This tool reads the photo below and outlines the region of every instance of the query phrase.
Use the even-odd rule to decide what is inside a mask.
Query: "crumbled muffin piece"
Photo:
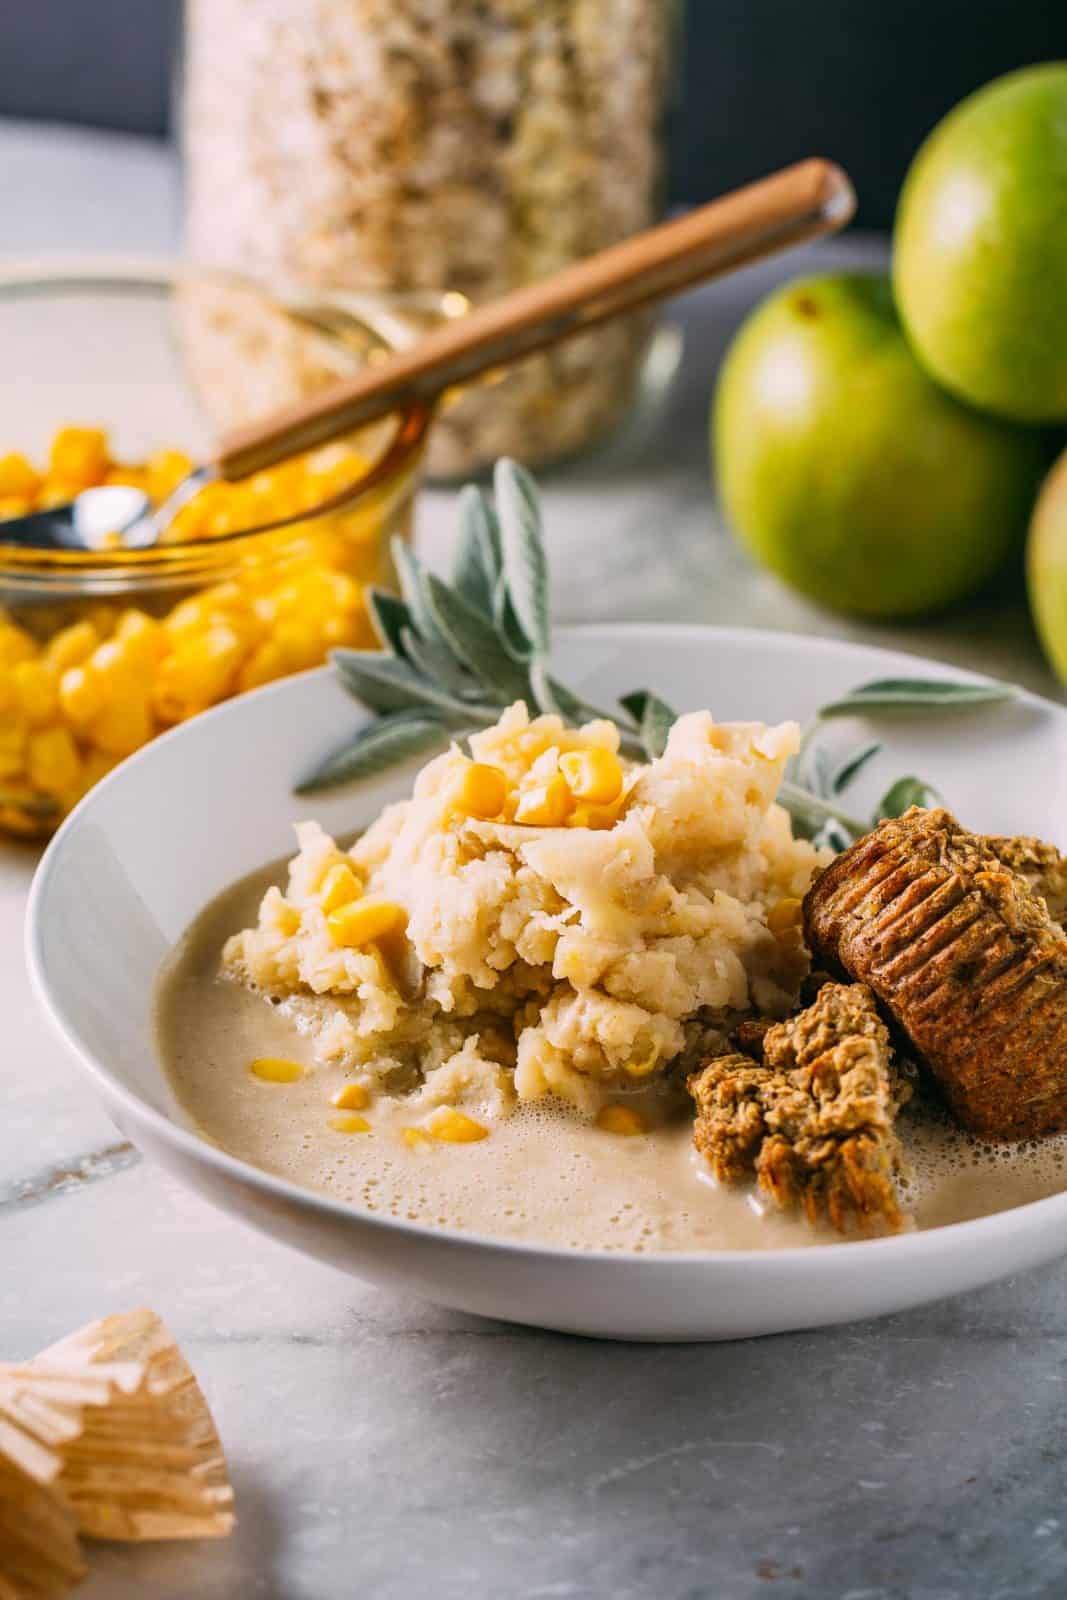
[[[1050,843],[1029,836],[987,836],[985,841],[1002,863],[1024,879],[1033,890],[1044,899],[1050,916],[1056,922],[1062,925],[1067,915],[1067,859]]]
[[[752,1018],[741,1021],[733,1035],[733,1042],[740,1054],[759,1063],[763,1058],[765,1041],[768,1033],[776,1026],[773,1020],[764,1018]]]
[[[760,1188],[782,1208],[799,1204],[811,1222],[825,1215],[838,1232],[898,1230],[905,1221],[894,1183],[903,1161],[894,1125],[897,1109],[908,1092],[891,1068],[889,1038],[867,986],[827,983],[809,1008],[763,1033],[761,1063],[735,1052],[711,1061],[687,1082],[697,1108],[693,1142],[721,1182],[739,1182],[754,1175]],[[744,1048],[758,1049],[757,1031],[745,1028]]]

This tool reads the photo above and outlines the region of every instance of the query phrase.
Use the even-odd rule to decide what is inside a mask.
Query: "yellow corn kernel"
[[[80,664],[90,655],[100,642],[98,632],[91,622],[81,621],[62,630],[53,636],[45,650],[45,659],[59,672]]]
[[[371,1125],[365,1117],[357,1114],[346,1114],[332,1117],[328,1119],[328,1124],[331,1129],[340,1133],[349,1134],[363,1133],[371,1131]]]
[[[265,520],[262,500],[240,484],[226,484],[208,518],[206,531],[209,537],[218,537],[245,532],[261,524]]]
[[[429,1148],[431,1141],[429,1135],[422,1129],[415,1127],[407,1127],[402,1130],[402,1138],[407,1147],[413,1150]]]
[[[0,620],[0,664],[13,666],[21,662],[31,660],[37,652],[33,637],[24,629],[12,622]]]
[[[160,662],[153,690],[153,703],[158,714],[166,721],[179,721],[224,697],[232,688],[243,651],[239,637],[231,628],[216,623],[200,633],[183,638],[171,653]]]
[[[57,690],[55,673],[47,664],[39,659],[21,661],[12,668],[11,679],[23,719],[30,728],[42,727],[54,719],[57,711]]]
[[[108,692],[104,680],[85,666],[75,665],[63,672],[59,680],[58,695],[59,704],[65,718],[76,728],[86,727],[103,708]]]
[[[324,620],[321,625],[321,630],[324,653],[340,645],[352,648],[380,650],[381,644],[365,605],[361,605],[359,611],[335,615]]]
[[[330,868],[323,879],[319,898],[322,911],[327,916],[359,898],[363,891],[363,884],[357,875],[347,864],[339,863]]]
[[[36,501],[35,509],[42,510],[70,504],[87,485],[76,483],[69,483],[64,480],[49,477],[45,481]]]
[[[397,903],[378,896],[366,896],[339,908],[326,917],[327,927],[334,944],[343,947],[358,948],[397,931],[407,923],[407,912]]]
[[[300,1079],[304,1074],[304,1067],[298,1062],[286,1058],[262,1057],[253,1060],[250,1064],[249,1070],[252,1075],[266,1082],[275,1083],[291,1083]]]
[[[783,898],[769,908],[766,915],[767,928],[777,937],[798,933],[801,918],[802,902],[796,898]]]
[[[596,1126],[603,1131],[628,1137],[642,1134],[647,1131],[647,1126],[641,1115],[630,1107],[618,1104],[607,1104],[601,1109],[596,1118]]]
[[[489,819],[499,816],[504,808],[508,791],[507,779],[500,769],[481,762],[466,762],[448,791],[448,807],[450,811],[478,818]]]
[[[109,686],[138,682],[140,675],[136,653],[123,642],[116,639],[108,639],[96,647],[88,659],[87,665],[90,670]]]
[[[532,826],[559,827],[565,823],[574,806],[573,796],[565,780],[560,773],[555,773],[546,782],[532,787],[519,795],[515,815],[515,822]]]
[[[147,494],[147,479],[144,469],[138,466],[130,464],[125,465],[117,464],[109,467],[104,476],[103,482],[110,486],[126,486],[136,488]]]
[[[288,672],[300,671],[320,664],[324,658],[325,646],[321,629],[310,620],[288,620],[279,623],[275,632],[274,639]]]
[[[340,613],[323,618],[320,625],[321,636],[324,652],[339,647],[357,648],[362,647],[380,648],[371,636],[368,640],[366,632],[365,617],[361,614],[357,615]]]
[[[456,1143],[477,1142],[489,1137],[489,1128],[451,1107],[443,1107],[433,1117],[428,1128],[434,1138],[443,1142]]]
[[[363,1110],[369,1105],[369,1092],[363,1084],[357,1083],[348,1083],[337,1090],[331,1098],[331,1104],[339,1110]]]
[[[604,831],[612,828],[622,815],[622,805],[617,800],[614,804],[606,805],[577,804],[567,821],[567,826],[577,828],[586,828],[596,831]]]
[[[382,525],[380,513],[375,512],[365,537],[361,531],[355,540],[349,537],[352,519],[347,515],[344,519],[346,539],[343,557],[346,572],[361,585],[374,585],[394,582],[388,556],[382,551]]]
[[[27,730],[19,724],[8,723],[0,726],[0,778],[6,779],[18,776],[24,769],[27,740]]]
[[[304,464],[298,457],[268,469],[263,469],[247,480],[247,487],[263,500],[273,502],[280,515],[285,514],[293,499],[291,486],[304,480]]]
[[[110,464],[108,441],[105,431],[99,428],[67,427],[58,431],[52,442],[49,454],[49,478],[60,480],[67,486],[82,488],[102,482]]]
[[[107,639],[113,629],[117,614],[117,606],[106,602],[99,602],[85,609],[83,619],[88,621],[97,631],[101,638]]]
[[[202,598],[209,623],[228,627],[236,634],[246,649],[258,643],[263,637],[265,626],[255,607],[252,599],[238,584],[225,584],[207,592]]]
[[[41,478],[28,459],[22,453],[12,452],[0,456],[0,498],[13,498],[31,502],[40,490]]]
[[[94,745],[108,754],[119,757],[126,756],[142,746],[152,737],[154,730],[150,709],[143,692],[136,684],[114,688],[101,711],[88,727],[88,735]]]
[[[201,596],[193,596],[179,603],[165,618],[164,627],[172,637],[177,638],[188,632],[199,632],[208,624],[208,615]]]
[[[609,805],[618,798],[622,788],[623,776],[621,765],[615,754],[603,747],[563,753],[559,761],[559,769],[575,799],[594,805]]]
[[[84,792],[109,774],[118,765],[120,758],[99,750],[89,750],[83,759],[81,780]]]
[[[245,692],[260,687],[285,675],[287,669],[281,652],[273,641],[268,640],[254,649],[242,666],[237,676],[237,688],[239,692]]]
[[[328,579],[332,607],[335,612],[348,613],[362,612],[364,605],[364,596],[362,586],[346,573],[330,571],[323,575]]]
[[[317,617],[334,609],[334,598],[328,573],[320,569],[304,570],[279,587],[275,595],[279,614],[283,616],[306,615],[312,617]]]
[[[139,609],[129,609],[120,616],[113,635],[114,640],[125,646],[129,658],[146,667],[154,666],[170,649],[171,643],[163,624]]]
[[[206,518],[200,504],[201,495],[197,495],[176,512],[161,535],[160,543],[169,544],[179,542],[193,542],[205,537]]]
[[[152,454],[145,464],[145,488],[150,498],[157,503],[167,497],[192,470],[193,464],[189,456],[177,449],[163,449]]]
[[[636,1055],[625,1063],[624,1070],[628,1077],[641,1078],[648,1076],[657,1066],[659,1059],[659,1050],[657,1044],[653,1043],[641,1054]]]
[[[49,793],[58,793],[75,788],[81,776],[81,762],[74,740],[67,729],[59,726],[31,734],[27,742],[26,769],[30,782],[37,787]]]

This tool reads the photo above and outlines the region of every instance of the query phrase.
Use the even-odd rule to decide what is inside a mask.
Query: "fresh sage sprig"
[[[928,781],[909,774],[890,783],[868,818],[855,817],[841,807],[840,798],[884,747],[879,741],[862,744],[834,764],[818,740],[825,723],[838,718],[896,715],[940,715],[993,705],[1016,698],[1017,687],[1001,682],[974,683],[944,678],[880,678],[863,683],[821,707],[804,731],[799,752],[788,763],[779,797],[800,830],[819,844],[842,850],[883,819],[900,816],[913,805],[928,807],[941,802],[940,794]]]
[[[457,535],[449,583],[426,571],[407,545],[397,540],[392,547],[402,595],[370,591],[370,612],[383,649],[377,651],[338,649],[331,657],[343,687],[377,716],[300,778],[296,792],[308,793],[374,775],[494,723],[504,708],[521,698],[534,713],[556,713],[571,725],[610,715],[619,724],[625,753],[652,761],[662,754],[677,713],[650,689],[623,695],[616,713],[603,712],[560,683],[550,672],[551,637],[548,570],[537,487],[529,472],[504,458],[495,465],[492,500],[479,487],[465,487],[459,498]],[[835,762],[819,740],[825,722],[842,717],[945,714],[1012,699],[1018,691],[1012,685],[917,678],[878,679],[860,685],[822,707],[805,729],[799,752],[788,764],[779,797],[802,835],[841,850],[883,818],[938,801],[937,791],[919,777],[903,776],[889,785],[868,819],[846,809],[845,794],[883,749],[880,742],[866,742]]]
[[[341,649],[332,652],[333,665],[345,688],[377,717],[300,778],[296,792],[308,793],[377,773],[395,763],[444,747],[450,739],[493,724],[507,705],[521,699],[535,712],[554,712],[573,724],[609,714],[586,702],[553,677],[549,669],[551,638],[547,569],[538,492],[533,478],[515,462],[503,458],[495,467],[492,502],[478,487],[467,487],[460,496],[457,534],[450,584],[426,570],[404,542],[396,540],[392,549],[402,595],[370,592],[371,616],[383,647],[381,651]],[[632,715],[617,716],[627,753],[638,757],[661,748],[675,714],[646,693]]]
[[[822,707],[818,713],[819,719],[898,711],[913,714],[932,714],[993,704],[1013,698],[1017,692],[1014,686],[999,682],[973,683],[943,679],[895,678],[875,680],[860,686]]]

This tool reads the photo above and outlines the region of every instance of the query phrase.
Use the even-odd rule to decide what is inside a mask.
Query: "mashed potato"
[[[793,839],[788,816],[774,801],[785,763],[799,743],[796,725],[720,724],[701,711],[678,719],[661,758],[646,765],[623,763],[623,789],[609,826],[537,826],[466,816],[450,799],[469,760],[455,745],[420,772],[411,798],[389,807],[346,853],[313,822],[301,823],[286,892],[271,888],[262,902],[257,926],[233,936],[223,951],[226,972],[283,1004],[315,1040],[315,1054],[380,1087],[415,1095],[418,1105],[470,1105],[491,1119],[505,1115],[514,1102],[558,1094],[591,1115],[606,1091],[651,1083],[738,1011],[785,1014],[807,969],[796,913],[820,857],[810,844]],[[619,751],[619,732],[606,720],[573,730],[551,715],[534,719],[517,703],[491,728],[470,738],[473,758],[504,773],[510,794],[554,777],[562,754],[586,750]],[[370,895],[401,906],[403,930],[356,948],[337,944],[320,901],[325,877],[340,862],[352,867]]]

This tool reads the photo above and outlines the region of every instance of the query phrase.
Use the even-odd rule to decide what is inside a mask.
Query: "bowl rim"
[[[250,1164],[169,1118],[115,1078],[105,1063],[81,1042],[75,1026],[52,1002],[45,973],[43,906],[69,836],[79,827],[100,792],[122,782],[127,767],[150,760],[158,743],[187,736],[189,723],[167,730],[113,770],[78,803],[48,845],[34,873],[25,916],[24,953],[33,991],[53,1028],[106,1102],[119,1105],[134,1127],[144,1125],[163,1144],[224,1177],[303,1210],[325,1212],[340,1223],[353,1221],[391,1234],[452,1247],[464,1247],[558,1264],[595,1263],[637,1264],[661,1275],[676,1269],[730,1269],[741,1274],[757,1274],[780,1266],[796,1270],[811,1262],[813,1250],[830,1271],[850,1272],[858,1260],[911,1256],[916,1262],[949,1249],[981,1248],[983,1242],[1006,1242],[1054,1219],[1067,1220],[1067,1190],[965,1221],[871,1239],[848,1239],[813,1245],[763,1249],[628,1252],[603,1248],[577,1249],[382,1216],[349,1204]],[[559,627],[557,640],[619,637],[631,643],[680,640],[780,644],[784,639],[801,651],[813,654],[857,650],[883,658],[887,668],[904,660],[945,672],[948,664],[907,651],[780,630],[697,623],[601,622]],[[290,676],[200,713],[191,723],[239,715],[242,702],[252,697],[282,697],[298,682],[333,680],[330,666],[323,666]],[[1059,717],[1067,716],[1065,707],[1020,686],[1018,702]],[[953,664],[952,673],[975,683],[1003,681]],[[155,1054],[156,1069],[165,1077],[165,1070]]]
[[[52,575],[76,579],[130,575],[132,581],[151,580],[192,567],[194,577],[211,552],[237,557],[258,547],[254,541],[289,530],[297,533],[317,520],[359,503],[414,470],[427,438],[435,407],[423,401],[413,401],[397,411],[397,425],[379,459],[351,485],[314,507],[268,523],[205,540],[184,541],[134,550],[46,550],[5,543],[0,521],[0,573],[31,579]],[[69,292],[161,295],[184,281],[240,290],[258,297],[262,302],[341,348],[341,339],[314,321],[313,310],[333,304],[361,326],[382,350],[399,349],[398,342],[341,301],[353,290],[306,287],[300,292],[293,285],[165,255],[47,253],[0,262],[0,303]],[[367,291],[383,307],[403,302],[403,296]],[[445,292],[436,298],[443,304],[449,298]]]

